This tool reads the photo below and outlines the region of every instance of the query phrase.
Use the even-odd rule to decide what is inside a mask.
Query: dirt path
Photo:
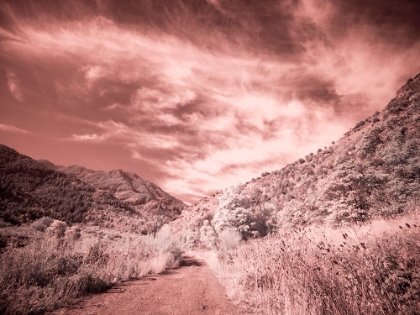
[[[75,308],[58,310],[55,314],[60,315],[120,315],[131,314],[154,315],[188,315],[203,314],[240,315],[248,313],[241,310],[230,301],[226,297],[223,289],[211,273],[204,261],[189,257],[183,257],[179,268],[163,274],[128,283],[112,289],[106,293],[91,297]]]

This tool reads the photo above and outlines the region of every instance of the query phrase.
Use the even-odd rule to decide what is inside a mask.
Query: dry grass
[[[226,288],[231,298],[257,313],[266,314],[355,314],[399,314],[410,315],[419,314],[420,303],[420,227],[416,219],[412,217],[391,222],[380,221],[360,228],[337,229],[327,228],[303,229],[241,244],[237,249],[219,253],[219,264],[210,264],[220,281]],[[390,227],[387,232],[383,232],[384,225]]]
[[[65,230],[64,237],[58,237],[47,230],[44,238],[35,240],[24,248],[8,248],[0,257],[0,314],[40,314],[66,305],[75,301],[82,296],[102,292],[118,282],[138,278],[150,273],[158,273],[177,265],[180,256],[180,252],[169,228],[163,228],[155,237],[143,236],[139,237],[133,234],[114,235],[103,233],[87,233],[75,228]]]

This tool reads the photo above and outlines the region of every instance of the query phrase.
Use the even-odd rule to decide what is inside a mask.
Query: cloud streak
[[[30,1],[5,1],[0,7],[3,18],[0,23],[0,65],[6,75],[1,83],[12,97],[0,105],[10,113],[0,123],[14,125],[12,117],[19,117],[24,127],[44,136],[45,143],[67,145],[76,151],[82,149],[90,160],[107,159],[111,168],[125,168],[116,163],[121,151],[130,153],[127,167],[141,175],[148,174],[149,179],[187,201],[193,201],[199,196],[240,181],[246,181],[264,171],[276,169],[335,140],[359,120],[383,107],[398,86],[411,75],[420,70],[420,31],[415,27],[419,5],[412,1],[404,0],[400,7],[389,0],[373,13],[378,2],[371,0],[350,5],[334,0],[266,1],[261,3],[236,0],[204,1],[118,1],[105,0],[95,2],[83,1],[62,1],[46,6]],[[63,164],[78,164],[77,155],[55,162]],[[99,153],[105,146],[110,155]],[[362,9],[366,5],[373,18]],[[33,117],[40,122],[36,124],[29,117]],[[111,148],[120,148],[114,154]]]
[[[14,133],[21,134],[30,134],[30,132],[24,129],[19,128],[11,125],[1,124],[0,125],[0,130],[2,131]]]

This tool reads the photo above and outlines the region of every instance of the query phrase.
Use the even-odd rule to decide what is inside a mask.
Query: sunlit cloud
[[[101,133],[85,134],[73,134],[71,139],[75,141],[85,142],[102,143],[108,141],[113,143],[118,142],[131,148],[138,146],[141,147],[165,149],[176,147],[178,143],[175,138],[170,135],[163,134],[152,137],[146,137],[146,133],[143,133],[122,123],[119,123],[112,121],[102,122],[97,124],[97,127],[101,129]]]
[[[369,15],[360,9],[365,6],[361,0],[356,8],[334,0],[269,1],[253,2],[206,0],[194,4],[183,0],[150,5],[146,0],[115,5],[112,0],[101,1],[92,6],[82,1],[57,2],[47,8],[26,3],[23,10],[8,0],[0,8],[1,65],[6,71],[5,84],[21,107],[14,108],[24,117],[43,119],[43,128],[55,134],[59,131],[62,140],[75,148],[89,143],[91,159],[108,158],[98,154],[97,147],[113,146],[129,152],[133,165],[150,165],[160,177],[150,178],[169,192],[191,200],[212,191],[281,167],[336,140],[355,123],[383,107],[403,81],[420,70],[420,33],[415,30],[415,15],[406,10],[406,20],[392,13],[385,19],[374,10],[370,2],[366,4]],[[68,117],[60,130],[53,129],[46,117]],[[63,164],[74,164],[70,156],[68,161],[56,161]],[[356,16],[360,16],[360,23],[352,23]],[[140,167],[134,170],[141,176],[143,171]],[[21,125],[32,131],[31,125]],[[375,21],[368,19],[373,13]],[[390,14],[378,8],[385,15]]]
[[[72,139],[76,141],[87,142],[102,142],[108,138],[109,138],[109,136],[105,134],[106,135],[89,134],[77,135],[73,134],[75,135],[72,135]]]

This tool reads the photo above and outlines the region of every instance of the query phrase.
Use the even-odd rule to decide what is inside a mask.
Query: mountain
[[[121,170],[108,172],[93,171],[79,166],[64,167],[55,165],[48,161],[36,161],[27,156],[20,154],[15,150],[0,144],[0,220],[7,224],[18,225],[36,220],[46,216],[66,222],[70,224],[79,222],[147,234],[155,231],[163,225],[178,217],[186,206],[179,200],[162,191],[159,187],[147,181],[132,173],[126,173]]]
[[[186,206],[183,202],[165,192],[158,186],[150,182],[143,179],[134,173],[126,172],[122,170],[113,170],[109,172],[97,171],[92,170],[79,166],[70,166],[68,167],[57,167],[57,170],[66,174],[74,177],[94,187],[99,191],[106,192],[110,194],[120,201],[128,205],[139,213],[144,215],[153,214],[157,215],[164,214],[170,219],[174,219],[178,217]]]
[[[413,79],[409,79],[384,109],[359,122],[336,143],[310,154],[279,170],[264,173],[258,178],[242,184],[228,188],[197,203],[187,215],[189,219],[181,218],[175,226],[197,241],[197,235],[202,239],[209,235],[216,235],[229,228],[237,229],[244,238],[263,236],[272,231],[283,228],[315,224],[346,225],[379,217],[387,217],[409,212],[420,207],[420,74]]]

